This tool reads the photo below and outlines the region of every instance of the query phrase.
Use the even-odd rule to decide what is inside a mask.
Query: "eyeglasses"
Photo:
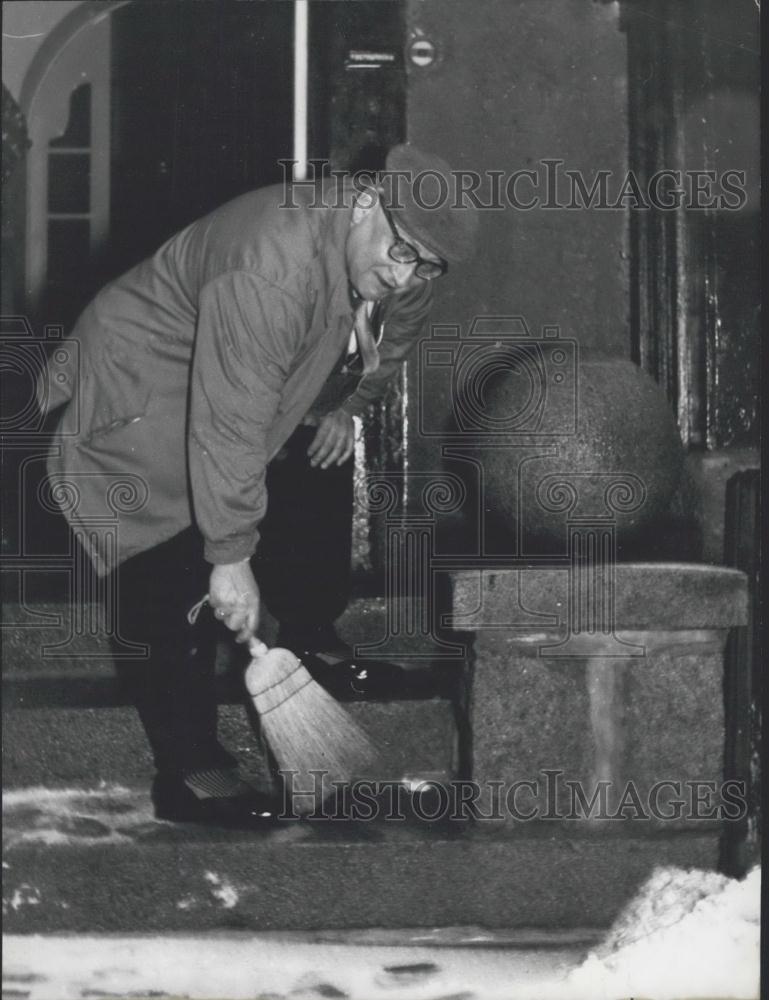
[[[388,256],[397,263],[404,264],[416,263],[417,265],[414,272],[416,276],[426,280],[430,280],[440,277],[448,271],[448,264],[443,261],[426,260],[420,256],[416,248],[401,237],[396,228],[390,213],[382,204],[382,209],[396,241],[388,248]]]

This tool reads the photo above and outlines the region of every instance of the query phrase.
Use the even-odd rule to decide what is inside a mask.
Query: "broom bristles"
[[[246,673],[246,685],[261,722],[262,730],[281,771],[294,772],[292,787],[299,793],[315,793],[316,800],[326,797],[333,789],[332,782],[347,782],[359,775],[375,760],[376,752],[367,734],[320,684],[315,682],[300,660],[288,650],[274,649],[252,659]],[[297,813],[311,811],[306,805],[309,796],[299,794],[294,802]],[[323,780],[314,776],[312,771],[323,771]]]

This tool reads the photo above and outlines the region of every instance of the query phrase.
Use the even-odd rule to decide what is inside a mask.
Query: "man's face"
[[[426,280],[414,274],[418,262],[398,263],[390,257],[388,251],[397,239],[377,198],[365,193],[354,206],[346,246],[346,256],[348,275],[351,284],[360,297],[366,300],[378,300],[390,294],[400,294],[423,283]],[[406,232],[398,228],[398,235],[412,245],[423,260],[441,263],[439,258]]]

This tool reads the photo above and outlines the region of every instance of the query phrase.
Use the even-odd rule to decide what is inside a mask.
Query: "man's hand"
[[[312,467],[328,468],[332,464],[341,465],[350,458],[354,450],[355,434],[353,418],[343,410],[338,409],[324,416],[321,420],[314,438],[307,452]]]
[[[248,560],[237,563],[215,565],[211,573],[209,584],[209,602],[217,619],[221,620],[229,629],[237,633],[236,642],[245,642],[254,635],[259,623],[259,591]]]

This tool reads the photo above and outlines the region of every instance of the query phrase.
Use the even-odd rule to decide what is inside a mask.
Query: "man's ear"
[[[352,219],[352,224],[357,224],[375,209],[378,203],[378,194],[375,189],[367,188],[359,193],[356,198],[353,208]]]

